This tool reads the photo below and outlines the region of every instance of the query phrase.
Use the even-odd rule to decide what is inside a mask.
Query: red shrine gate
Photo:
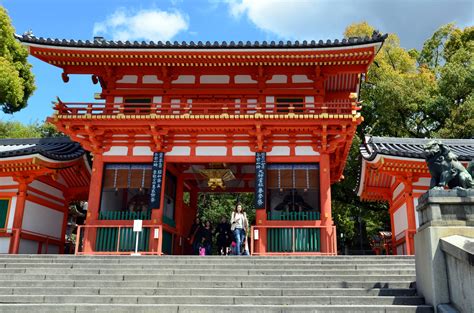
[[[235,191],[255,191],[257,209],[252,244],[255,254],[289,253],[336,254],[336,236],[331,213],[331,184],[341,179],[344,166],[357,125],[361,123],[357,95],[362,74],[366,72],[386,37],[376,33],[370,38],[353,38],[339,42],[249,43],[133,43],[111,42],[98,37],[92,42],[54,40],[25,36],[17,38],[29,48],[30,54],[63,70],[62,79],[67,82],[70,74],[90,74],[94,84],[100,83],[102,90],[99,103],[68,103],[57,100],[55,115],[48,120],[94,155],[84,239],[83,253],[128,253],[135,237],[130,231],[134,219],[143,219],[146,231],[139,244],[143,253],[159,254],[164,253],[178,254],[195,215],[198,191],[196,176],[207,178],[208,186],[219,189],[222,184]],[[189,202],[185,203],[182,196],[189,192]]]

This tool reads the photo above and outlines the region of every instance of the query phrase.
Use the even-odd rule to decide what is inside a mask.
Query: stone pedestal
[[[416,209],[418,213],[420,225],[415,236],[415,247],[417,290],[420,295],[424,296],[427,303],[433,305],[436,311],[439,304],[450,303],[450,297],[446,265],[445,257],[440,245],[440,238],[455,235],[459,235],[470,238],[474,238],[474,190],[430,190],[419,198],[419,202]]]

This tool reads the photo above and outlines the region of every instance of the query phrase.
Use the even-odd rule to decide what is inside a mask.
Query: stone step
[[[6,313],[89,313],[93,312],[102,313],[127,313],[131,312],[138,313],[210,313],[219,313],[223,312],[232,313],[301,313],[305,312],[318,313],[346,313],[350,312],[359,313],[433,313],[433,307],[426,305],[409,306],[395,305],[379,305],[375,306],[369,305],[339,305],[335,306],[319,305],[293,305],[284,307],[273,305],[234,305],[230,306],[226,305],[150,305],[96,304],[91,305],[57,304],[5,304],[0,306],[0,311]]]
[[[364,281],[317,282],[313,281],[306,282],[278,281],[264,282],[260,281],[249,282],[231,281],[152,281],[112,281],[80,280],[76,281],[72,280],[0,280],[0,285],[6,287],[12,288],[19,287],[83,287],[98,288],[102,287],[117,288],[132,288],[130,287],[153,288],[157,287],[164,288],[263,288],[361,288],[368,289],[375,288],[379,289],[396,288],[410,288],[413,283],[410,281],[388,282],[381,283],[380,281]]]
[[[257,269],[239,269],[208,269],[204,271],[217,275],[229,275],[231,271],[233,276],[254,275],[319,275],[323,276],[328,275],[392,275],[415,275],[415,268],[411,269],[359,269],[355,270],[337,269],[307,269],[303,270],[299,269]],[[60,268],[56,269],[52,268],[0,268],[0,275],[7,274],[62,274],[66,275],[73,274],[84,274],[137,275],[146,275],[149,273],[156,275],[172,275],[177,274],[187,275],[199,272],[199,269],[163,269],[159,268],[137,269],[127,268],[121,269],[107,269],[85,268]]]
[[[221,275],[179,274],[173,275],[137,274],[133,275],[109,274],[71,274],[67,275],[61,274],[4,274],[0,276],[1,280],[91,280],[140,281],[157,281],[161,280],[170,281],[233,281],[237,279],[235,276],[227,275]],[[381,283],[395,281],[415,281],[415,275],[242,275],[237,277],[239,281],[351,281],[355,280],[366,281],[380,281]]]
[[[193,258],[200,258],[196,255],[164,255],[160,256],[154,255],[142,255],[138,256],[130,255],[83,255],[63,254],[65,255],[57,254],[16,254],[18,255],[10,254],[5,254],[0,256],[0,258],[46,258],[50,259],[52,258],[71,259],[75,258],[92,259],[104,258],[111,259],[119,259],[125,257],[140,259],[147,258],[151,259],[156,258],[180,259]],[[290,260],[295,259],[311,259],[315,258],[328,259],[334,258],[339,259],[359,259],[363,258],[366,259],[370,258],[374,259],[415,259],[414,255],[408,256],[410,255],[339,255],[335,256],[323,255],[277,255],[267,256],[254,255],[253,257],[257,259],[266,259],[270,258],[277,259],[286,259]],[[210,258],[226,258],[230,256],[209,255]]]
[[[2,286],[0,289],[0,295],[112,295],[128,295],[147,296],[151,295],[190,296],[266,296],[412,296],[416,295],[416,290],[412,288],[387,289],[341,288],[136,288],[125,287],[117,288],[109,288],[105,287],[99,288],[90,286],[86,287],[6,287]]]
[[[134,269],[149,269],[150,266],[159,266],[160,269],[228,269],[230,265],[224,264],[174,264],[170,263],[152,264],[124,264],[126,263],[114,264],[88,263],[9,263],[0,264],[0,269],[3,268],[79,268],[102,269],[124,269],[127,267],[131,267]],[[399,269],[414,269],[416,265],[405,263],[403,264],[375,264],[371,265],[359,264],[301,264],[296,265],[291,264],[292,268],[301,269],[355,269],[390,269],[394,268]],[[252,264],[248,267],[252,269],[287,269],[289,265],[280,263],[268,265],[264,264]]]
[[[389,266],[392,265],[397,266],[414,265],[414,262],[404,260],[396,261],[355,260],[320,260],[316,259],[310,260],[297,260],[293,261],[287,260],[271,260],[269,259],[255,260],[251,257],[244,259],[237,257],[230,257],[222,260],[205,257],[196,259],[172,261],[168,259],[144,260],[113,259],[107,260],[83,260],[79,259],[75,260],[63,259],[36,259],[2,260],[0,262],[1,265],[10,264],[35,263],[60,264],[69,264],[73,263],[78,264],[115,264],[138,265],[177,265],[181,264],[186,265],[193,264],[200,265],[251,265],[255,264],[268,265],[294,264],[295,265],[383,265]]]
[[[245,305],[280,305],[284,306],[289,305],[424,305],[424,298],[417,296],[272,296],[199,296],[195,295],[191,297],[189,295],[181,296],[158,295],[150,296],[136,296],[120,295],[116,296],[94,295],[75,295],[72,297],[68,295],[0,295],[0,303],[48,303],[107,304],[187,304],[230,305],[240,304]]]

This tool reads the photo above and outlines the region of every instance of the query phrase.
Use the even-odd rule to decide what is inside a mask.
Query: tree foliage
[[[16,121],[12,121],[6,122],[0,121],[0,139],[17,138],[41,138],[63,136],[63,134],[57,131],[53,124],[46,123],[38,123],[38,122],[27,125],[21,123]]]
[[[31,65],[27,62],[28,50],[20,44],[14,37],[14,29],[12,26],[6,10],[0,6],[0,108],[6,113],[12,113],[20,110],[27,106],[28,99],[32,94],[35,89],[34,77],[31,71]]]
[[[219,223],[222,217],[226,217],[229,222],[231,215],[231,213],[239,201],[241,203],[247,215],[250,224],[252,224],[255,219],[254,197],[253,193],[241,193],[237,194],[225,193],[199,193],[198,210],[198,214],[201,219],[211,221],[211,224],[215,226]]]
[[[346,243],[353,246],[360,235],[358,229],[358,217],[362,216],[369,237],[382,228],[389,228],[388,208],[386,203],[361,202],[354,192],[360,166],[359,146],[365,135],[404,137],[474,138],[474,27],[460,29],[451,24],[440,27],[425,43],[421,50],[412,49],[408,51],[400,46],[399,38],[394,34],[390,34],[379,52],[361,85],[360,98],[363,102],[362,113],[364,120],[355,137],[344,173],[345,180],[333,186],[332,192],[333,200],[333,216],[339,232],[345,233]],[[344,34],[346,38],[357,36],[371,36],[375,29],[366,22],[349,25]]]

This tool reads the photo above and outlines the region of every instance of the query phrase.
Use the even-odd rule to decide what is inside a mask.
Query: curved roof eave
[[[19,35],[14,35],[18,40],[27,45],[32,45],[69,48],[73,48],[92,49],[97,50],[123,49],[138,50],[136,49],[148,50],[152,49],[159,50],[256,50],[284,50],[323,49],[332,48],[355,47],[367,45],[381,45],[388,35],[375,32],[372,37],[353,37],[348,39],[336,40],[302,41],[289,41],[285,42],[281,41],[277,42],[273,41],[269,42],[265,41],[245,42],[240,41],[236,42],[232,41],[228,43],[226,41],[220,42],[214,41],[200,42],[180,42],[175,41],[172,43],[169,41],[164,42],[160,41],[156,42],[150,41],[133,42],[127,41],[116,41],[100,39],[88,40],[72,40],[37,37],[29,34]]]

